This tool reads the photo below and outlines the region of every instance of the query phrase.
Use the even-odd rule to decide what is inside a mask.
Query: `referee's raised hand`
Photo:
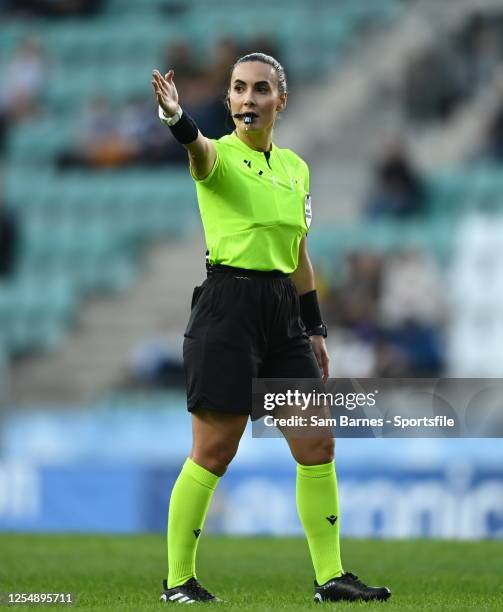
[[[170,117],[176,114],[178,107],[178,93],[173,79],[175,70],[171,69],[163,76],[156,68],[153,72],[153,78],[151,82],[159,105],[160,105],[167,117]]]

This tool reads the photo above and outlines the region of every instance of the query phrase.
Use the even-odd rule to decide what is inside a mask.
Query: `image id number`
[[[19,604],[54,604],[58,603],[65,604],[74,604],[74,596],[70,593],[5,593],[0,599],[4,603],[12,605]]]

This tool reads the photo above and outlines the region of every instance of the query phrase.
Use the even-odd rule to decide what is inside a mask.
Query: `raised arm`
[[[196,178],[203,179],[210,173],[216,159],[216,152],[214,144],[211,140],[207,138],[198,130],[196,139],[183,145],[188,152],[190,165]],[[174,117],[177,113],[179,109],[178,93],[174,81],[174,70],[170,70],[163,76],[156,68],[153,72],[152,84],[157,101],[166,118]]]

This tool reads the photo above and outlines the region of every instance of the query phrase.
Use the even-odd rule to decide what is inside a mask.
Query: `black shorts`
[[[252,378],[318,378],[322,375],[311,347],[311,343],[300,318],[298,294],[292,280],[280,272],[260,272],[214,265],[203,285],[194,289],[190,317],[184,336],[183,352],[187,391],[187,410],[207,409],[230,414],[251,415]]]

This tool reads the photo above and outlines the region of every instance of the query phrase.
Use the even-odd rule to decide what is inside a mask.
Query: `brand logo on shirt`
[[[252,165],[250,160],[243,159],[245,160],[243,160],[247,167],[251,169],[251,167]],[[263,175],[263,171],[261,170],[259,170],[257,174],[260,176]]]
[[[308,193],[305,197],[305,203],[304,201],[305,211],[305,218],[307,227],[309,228],[311,224],[312,218],[312,214],[311,197]]]
[[[290,187],[290,191],[295,192],[301,182],[297,178],[289,177]],[[271,182],[272,188],[275,189],[278,187],[278,179],[274,174],[269,176]],[[250,169],[252,169],[252,164],[251,160],[243,159],[243,163]],[[261,177],[264,173],[263,170],[259,170],[256,174]],[[308,226],[309,228],[309,223]]]

